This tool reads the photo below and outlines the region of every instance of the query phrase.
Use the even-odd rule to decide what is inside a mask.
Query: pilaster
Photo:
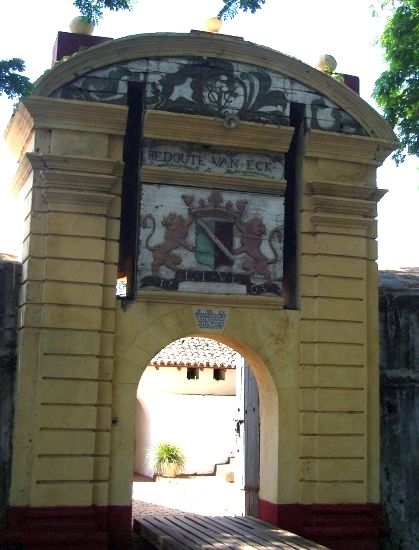
[[[126,112],[124,108],[37,98],[31,98],[19,110],[8,132],[8,137],[21,161],[13,186],[15,193],[24,197],[26,212],[23,258],[24,272],[21,289],[19,335],[20,374],[17,385],[16,420],[17,429],[14,435],[13,476],[10,501],[12,507],[72,506],[108,505],[108,494],[114,329],[115,287],[117,272],[120,196],[122,169],[121,144]],[[90,144],[80,155],[78,142]]]
[[[367,138],[312,131],[306,138],[304,181],[301,218],[301,297],[300,432],[301,436],[300,461],[300,503],[362,503],[379,501],[378,483],[373,471],[378,459],[376,444],[379,432],[377,413],[378,409],[374,387],[378,362],[376,350],[378,338],[376,333],[378,311],[374,297],[377,291],[376,282],[373,275],[376,271],[376,204],[386,191],[377,190],[375,184],[375,171],[383,144]]]

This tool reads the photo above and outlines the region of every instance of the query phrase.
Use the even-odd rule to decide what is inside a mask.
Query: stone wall
[[[10,476],[11,442],[13,411],[13,395],[16,367],[16,324],[18,289],[18,281],[20,274],[20,264],[5,260],[0,254],[0,420],[0,530],[5,524]]]
[[[419,489],[419,331],[419,269],[408,273],[380,272],[380,346],[381,358],[380,362],[381,420],[381,493],[386,522],[391,531],[389,537],[384,544],[384,548],[407,550],[419,547]]]

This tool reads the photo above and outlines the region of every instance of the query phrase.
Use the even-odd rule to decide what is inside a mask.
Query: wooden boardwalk
[[[256,518],[248,517],[201,516],[187,514],[189,515],[163,515],[135,517],[134,522],[134,531],[158,549],[164,550],[229,549],[238,549],[249,550],[253,549],[314,550],[327,550],[325,547],[286,531],[277,528]]]

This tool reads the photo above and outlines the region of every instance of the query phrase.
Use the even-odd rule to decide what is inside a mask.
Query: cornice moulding
[[[356,199],[329,196],[313,195],[311,201],[311,203],[315,212],[321,211],[325,212],[329,211],[335,213],[349,214],[366,217],[373,218],[377,216],[376,204],[375,202]]]
[[[33,168],[38,168],[44,170],[53,170],[73,172],[80,172],[90,174],[102,174],[120,177],[123,173],[123,163],[109,159],[93,157],[44,154],[27,153],[26,157],[28,158]]]
[[[145,138],[212,145],[242,151],[252,151],[287,152],[295,129],[288,126],[278,126],[248,122],[240,122],[234,129],[228,129],[223,126],[223,119],[198,115],[188,115],[155,110],[149,110],[145,113],[143,130]]]
[[[77,190],[86,191],[88,190],[104,192],[111,192],[113,186],[117,180],[117,176],[111,176],[104,174],[93,174],[73,172],[53,170],[41,170],[40,174],[47,187],[60,187],[67,188],[67,190]]]
[[[117,179],[123,176],[123,163],[107,159],[101,159],[93,157],[63,156],[65,155],[46,155],[31,153],[27,153],[23,158],[19,166],[11,185],[12,193],[16,196],[27,179],[32,170],[39,170],[44,180],[51,182],[55,179],[62,182],[57,185],[66,185],[66,182],[84,178],[84,181],[94,186],[105,184],[110,189]],[[70,175],[66,181],[65,174]],[[107,180],[106,177],[112,178]],[[101,177],[105,175],[105,179]]]
[[[209,173],[203,172],[171,168],[159,167],[143,166],[140,172],[140,181],[144,183],[155,183],[181,185],[196,187],[216,188],[225,190],[266,193],[282,196],[285,194],[286,186],[286,181],[272,178],[254,177],[250,176],[246,177],[235,176],[228,174]]]
[[[378,201],[386,194],[387,190],[383,189],[378,189],[375,187],[363,187],[355,185],[341,183],[328,181],[323,181],[321,182],[307,182],[306,187],[307,191],[314,195],[327,195],[374,201]]]
[[[270,309],[274,309],[279,310],[283,308],[283,299],[279,297],[270,297],[242,295],[216,295],[196,293],[157,291],[150,291],[138,290],[136,297],[136,302],[153,302],[178,303],[188,305],[190,304],[203,306],[205,305],[223,307],[230,307]]]
[[[33,129],[61,129],[121,136],[125,135],[128,108],[123,106],[94,102],[50,98],[38,96],[31,96],[24,99],[9,123],[5,133],[6,143],[18,159],[26,152],[26,145]]]
[[[60,203],[76,205],[81,205],[101,206],[105,209],[114,198],[114,194],[97,191],[80,189],[78,190],[73,189],[55,188],[49,188],[42,191],[45,199],[50,206],[54,204]]]
[[[358,217],[352,216],[338,216],[330,214],[314,214],[311,218],[312,222],[317,229],[322,226],[329,228],[331,227],[354,228],[367,230],[371,225],[373,218]]]
[[[311,130],[306,134],[305,151],[305,156],[310,157],[321,158],[381,166],[385,159],[399,144],[394,141],[388,141],[362,136],[348,135],[340,133],[317,130]]]
[[[33,129],[33,119],[28,111],[21,102],[16,110],[10,120],[4,134],[4,138],[6,143],[16,159],[20,160],[22,155],[24,154],[28,148],[28,143],[31,137]]]
[[[33,168],[31,163],[26,155],[20,163],[11,183],[11,190],[13,195],[16,197],[32,172]]]

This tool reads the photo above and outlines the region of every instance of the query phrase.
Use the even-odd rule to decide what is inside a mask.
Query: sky
[[[239,36],[246,40],[269,47],[313,65],[321,54],[331,53],[338,62],[336,71],[359,76],[361,84],[361,97],[376,108],[371,96],[375,80],[385,68],[381,50],[377,42],[384,26],[387,13],[374,18],[370,6],[373,0],[317,0],[266,0],[265,6],[254,15],[241,13],[234,20],[223,23],[220,33]],[[398,167],[389,158],[378,171],[377,185],[389,191],[379,203],[378,217],[379,269],[394,269],[419,266],[419,249],[416,239],[419,234],[419,175],[417,158],[411,157]],[[3,24],[0,36],[0,59],[19,57],[26,61],[26,76],[34,80],[50,67],[52,50],[58,31],[68,31],[69,21],[79,13],[70,0],[16,0],[2,3],[0,13]],[[132,12],[106,13],[93,34],[115,38],[137,34],[159,32],[188,32],[192,29],[204,29],[205,18],[216,15],[222,6],[222,0],[138,0]],[[21,227],[18,202],[9,193],[9,185],[18,166],[3,141],[3,134],[12,113],[13,103],[3,96],[0,99],[0,251],[19,255]]]

